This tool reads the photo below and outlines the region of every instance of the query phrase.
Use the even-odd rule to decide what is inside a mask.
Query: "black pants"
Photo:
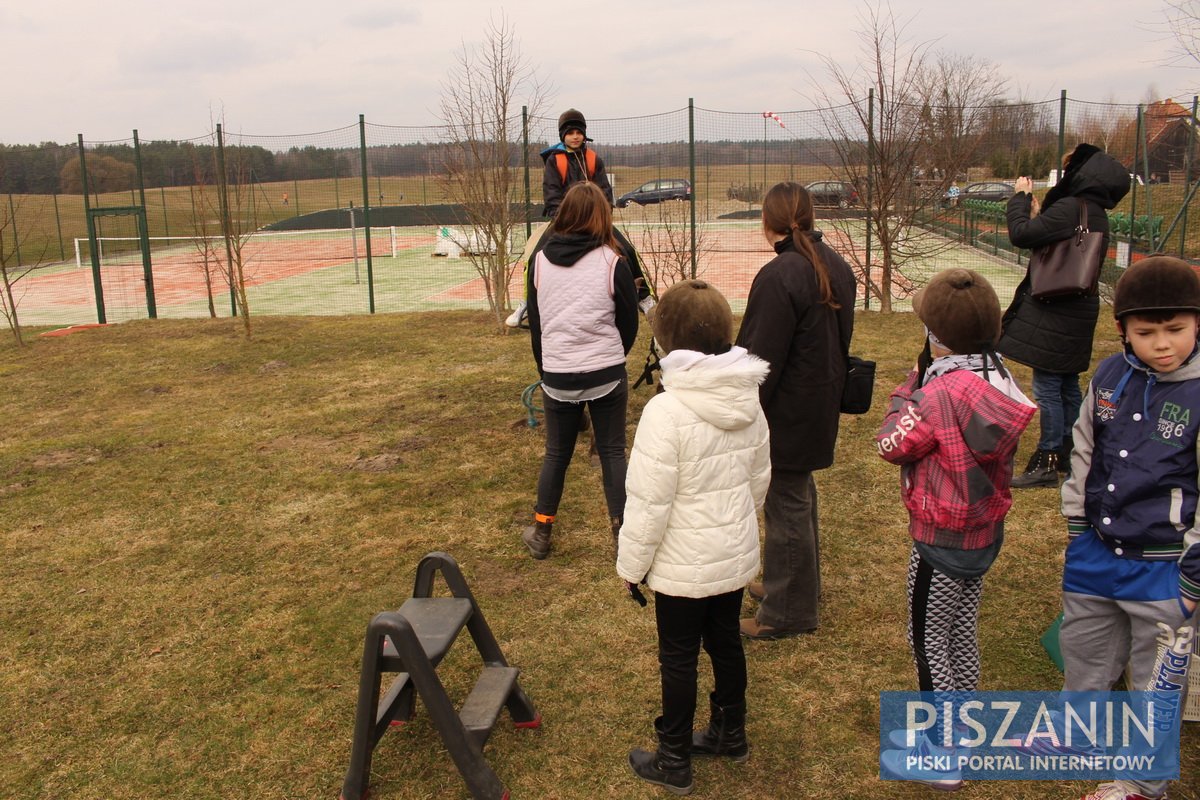
[[[557,514],[568,467],[572,459],[585,406],[590,413],[592,427],[601,464],[606,501],[610,518],[623,517],[626,496],[625,485],[627,466],[625,450],[626,418],[628,383],[624,378],[615,389],[603,397],[578,403],[561,402],[543,393],[543,401],[546,441],[544,457],[537,488],[536,512],[550,516]]]
[[[655,603],[662,691],[663,734],[669,735],[689,735],[693,729],[696,706],[698,657],[701,645],[711,658],[715,684],[713,698],[720,707],[744,703],[747,680],[746,662],[739,630],[739,620],[744,590],[740,590],[703,598],[688,598],[656,593]]]

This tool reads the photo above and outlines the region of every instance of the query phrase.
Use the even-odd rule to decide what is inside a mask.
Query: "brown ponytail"
[[[814,213],[811,197],[806,189],[798,183],[789,181],[776,184],[766,194],[763,201],[763,225],[765,230],[777,235],[790,236],[797,251],[808,259],[813,267],[821,303],[838,310],[841,305],[835,300],[827,268],[808,232],[813,231]]]

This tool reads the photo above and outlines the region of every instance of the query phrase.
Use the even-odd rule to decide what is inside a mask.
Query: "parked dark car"
[[[845,181],[820,181],[809,184],[805,187],[809,193],[815,206],[835,206],[841,208],[846,208],[859,202],[859,195],[853,184]]]
[[[636,189],[620,196],[614,204],[619,208],[625,208],[630,202],[642,205],[658,203],[668,200],[690,201],[692,197],[692,188],[690,182],[685,179],[658,179],[646,182]]]
[[[978,182],[967,185],[958,195],[959,202],[969,199],[1002,202],[1007,201],[1015,192],[1015,187],[1011,184],[1004,182]],[[953,200],[949,191],[942,197],[948,206]]]

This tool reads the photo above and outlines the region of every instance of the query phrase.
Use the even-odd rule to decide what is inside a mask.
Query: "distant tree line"
[[[1053,167],[1057,152],[1057,105],[1000,102],[974,116],[985,132],[968,166],[986,167],[998,178],[1025,174],[1043,175]],[[361,167],[359,148],[306,146],[274,151],[263,146],[226,145],[227,162],[236,157],[252,181],[263,182],[359,177]],[[0,145],[0,193],[31,194],[80,193],[78,147],[49,142],[36,145]],[[847,142],[836,144],[828,138],[812,138],[698,141],[694,145],[698,165],[784,164],[833,166],[841,162]],[[189,141],[146,141],[139,144],[146,188],[215,184],[214,145]],[[366,155],[368,174],[376,176],[438,175],[444,171],[447,144],[435,142],[369,146]],[[90,188],[98,193],[136,188],[135,152],[131,142],[88,147],[87,162]],[[676,170],[689,165],[690,142],[681,141],[635,144],[599,143],[609,168],[661,167]],[[970,133],[963,130],[963,109],[950,105],[919,108],[929,153],[921,170],[928,175],[946,175],[941,146]],[[1131,126],[1126,118],[1103,126],[1088,118],[1070,135],[1115,149],[1114,132]],[[529,157],[532,169],[542,169],[538,153],[547,142],[531,142]],[[520,148],[512,148],[512,168],[521,166]],[[866,141],[853,144],[865,164]]]

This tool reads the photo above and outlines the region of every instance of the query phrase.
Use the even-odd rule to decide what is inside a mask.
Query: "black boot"
[[[655,719],[655,728],[658,735],[659,743],[657,751],[653,752],[637,749],[631,751],[628,758],[630,767],[636,776],[650,783],[662,786],[673,794],[686,795],[693,790],[693,782],[690,758],[691,734],[667,736],[662,731],[662,717]]]
[[[526,527],[522,533],[522,539],[534,559],[541,560],[546,558],[550,551],[550,542],[553,523],[552,518],[550,522],[536,521],[533,525]]]
[[[745,763],[749,758],[749,747],[745,734],[745,703],[722,707],[717,705],[710,694],[710,722],[707,730],[693,732],[691,753],[696,756],[725,756],[738,763]]]
[[[1059,479],[1057,467],[1060,453],[1056,450],[1043,450],[1039,449],[1033,455],[1025,472],[1013,479],[1011,484],[1012,488],[1057,487]]]

